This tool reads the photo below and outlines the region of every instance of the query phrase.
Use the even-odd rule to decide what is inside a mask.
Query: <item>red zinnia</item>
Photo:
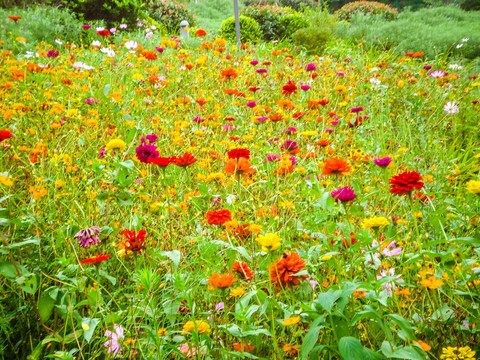
[[[229,150],[228,155],[229,159],[231,159],[244,158],[249,159],[250,153],[251,152],[247,149],[234,149],[230,151]]]
[[[110,32],[107,30],[101,30],[103,31],[99,31],[98,30],[97,35],[102,36],[110,36]]]
[[[16,22],[21,19],[23,18],[20,16],[6,16],[9,17],[7,18]]]
[[[395,175],[391,178],[389,182],[391,187],[390,192],[395,195],[410,195],[414,189],[421,189],[423,186],[422,178],[419,173],[415,171],[405,172]]]
[[[207,32],[206,31],[202,29],[198,29],[195,34],[198,37],[202,37],[207,35]]]
[[[149,159],[148,162],[156,165],[163,169],[165,168],[170,164],[174,163],[176,158],[174,157],[160,157],[153,159]]]
[[[128,253],[128,251],[132,251],[141,254],[141,250],[147,249],[146,248],[144,244],[147,233],[146,231],[142,229],[136,235],[136,231],[125,230],[121,233],[127,238],[126,243],[125,252]]]
[[[208,211],[206,214],[206,219],[209,224],[216,225],[223,224],[228,221],[232,220],[231,216],[231,212],[227,209],[222,209],[220,210],[212,211]]]
[[[284,288],[285,287],[290,284],[293,285],[298,285],[301,280],[305,280],[307,277],[307,275],[292,276],[305,268],[305,261],[300,257],[298,253],[294,252],[290,252],[284,254],[282,258],[276,261],[276,263],[270,266],[270,279],[273,284],[274,282],[278,288],[281,284]]]
[[[112,255],[108,254],[107,255],[99,254],[101,255],[96,255],[95,257],[87,259],[81,261],[81,264],[92,263],[99,263],[99,262],[107,260]]]
[[[13,135],[10,131],[6,130],[0,130],[0,141],[2,141],[9,138],[13,137]]]
[[[254,274],[254,273],[247,264],[242,262],[237,261],[232,264],[232,270],[238,273],[243,276],[245,280],[249,280],[253,278]]]
[[[174,160],[171,162],[175,165],[181,167],[186,167],[192,164],[193,164],[198,160],[190,153],[186,152],[181,156],[174,157]]]
[[[293,80],[289,80],[287,84],[282,87],[283,93],[284,95],[288,95],[294,93],[296,93],[297,88],[298,89]]]

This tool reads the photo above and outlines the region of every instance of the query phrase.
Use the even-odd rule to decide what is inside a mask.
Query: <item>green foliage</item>
[[[296,45],[304,47],[308,53],[321,54],[327,46],[328,41],[332,39],[337,22],[334,16],[331,15],[325,10],[321,12],[310,12],[307,18],[309,25],[308,27],[300,29],[293,34],[292,39]]]
[[[262,39],[262,33],[261,28],[259,24],[256,20],[246,16],[242,15],[239,17],[240,27],[241,43],[253,42],[257,42]],[[228,18],[222,22],[220,32],[223,37],[228,40],[235,41],[236,37],[235,28],[235,19],[233,16]]]
[[[138,18],[142,18],[146,15],[143,0],[85,0],[81,1],[73,0],[62,0],[65,7],[75,12],[80,19],[91,20],[103,20],[110,26],[122,23],[126,23],[131,26],[136,24]]]
[[[433,58],[436,54],[461,55],[470,59],[480,56],[480,12],[467,12],[456,7],[438,7],[430,9],[425,9],[415,12],[401,12],[395,21],[387,21],[379,16],[371,16],[360,14],[354,15],[349,23],[342,23],[337,29],[337,35],[346,38],[350,38],[357,42],[366,41],[367,45],[375,45],[385,49],[394,49],[401,54],[409,52],[425,52],[426,56]],[[469,39],[463,43],[462,39]]]
[[[242,12],[243,15],[253,18],[259,23],[263,34],[263,39],[268,41],[286,38],[291,38],[294,32],[301,28],[307,27],[308,23],[302,14],[288,8],[284,8],[277,6],[268,5],[262,6],[252,6],[245,8]]]
[[[339,19],[344,20],[348,20],[355,14],[359,13],[375,15],[379,15],[383,17],[388,20],[392,20],[396,18],[397,14],[397,10],[387,5],[378,2],[372,1],[356,1],[347,4],[337,11],[335,13]]]
[[[0,9],[0,37],[5,43],[3,47],[16,52],[20,51],[23,52],[28,49],[33,50],[25,44],[37,44],[43,41],[52,44],[58,39],[64,42],[79,42],[82,34],[82,23],[77,20],[75,16],[70,10],[39,6],[28,9],[22,9],[16,8],[7,10],[5,9]],[[13,14],[23,17],[16,23],[6,17]],[[19,37],[25,38],[26,43],[15,40]]]
[[[257,0],[245,0],[244,3],[247,7],[251,6],[268,5],[275,5],[281,7],[287,7],[292,9],[296,11],[304,11],[306,8],[315,9],[320,6],[321,2],[322,1],[312,0]]]
[[[218,30],[220,28],[222,21],[231,16],[234,12],[234,8],[233,1],[229,0],[210,0],[206,1],[191,2],[189,5],[192,13],[196,15],[196,20],[199,26],[206,30],[210,31],[209,32]],[[240,8],[243,4],[239,3]]]
[[[162,0],[158,1],[152,1],[148,4],[148,8],[150,13],[151,18],[165,26],[168,32],[173,33],[179,33],[179,26],[180,22],[184,20],[188,21],[190,27],[195,26],[195,18],[191,11],[185,5],[177,3],[167,0]]]

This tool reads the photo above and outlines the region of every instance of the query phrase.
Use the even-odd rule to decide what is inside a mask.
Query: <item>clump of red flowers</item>
[[[226,209],[220,209],[222,210],[208,211],[206,214],[206,219],[208,223],[208,224],[215,225],[223,224],[228,221],[232,221],[230,210]]]
[[[416,58],[424,56],[424,52],[415,52],[411,53],[407,53],[404,55],[408,57],[412,57]]]
[[[94,263],[98,263],[107,260],[112,255],[108,254],[107,255],[101,254],[99,254],[92,258],[82,260],[81,263],[81,264]]]
[[[126,243],[125,249],[125,253],[128,254],[129,251],[135,252],[137,254],[141,254],[141,250],[145,250],[146,248],[144,243],[145,241],[145,237],[148,233],[143,229],[138,232],[138,234],[134,231],[126,230],[122,231],[122,234],[127,238]]]
[[[13,135],[10,131],[6,130],[0,130],[0,141],[2,141],[13,137]]]
[[[282,88],[283,91],[282,91],[284,95],[289,95],[297,92],[295,91],[298,89],[293,80],[289,80],[286,85],[285,84]]]
[[[389,180],[390,186],[390,192],[395,195],[410,195],[414,189],[421,189],[424,185],[422,178],[419,173],[415,171],[405,172],[394,176]]]

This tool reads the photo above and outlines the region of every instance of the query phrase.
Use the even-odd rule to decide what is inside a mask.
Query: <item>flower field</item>
[[[109,359],[393,359],[477,359],[480,355],[480,260],[480,152],[478,127],[480,120],[480,81],[473,63],[427,58],[420,52],[397,55],[339,42],[329,46],[322,57],[310,56],[287,44],[234,45],[208,34],[186,40],[152,34],[134,39],[120,29],[114,34],[91,30],[93,42],[84,46],[62,43],[28,44],[17,37],[16,44],[33,50],[14,53],[4,49],[0,52],[0,200],[1,250],[0,352],[9,358]]]

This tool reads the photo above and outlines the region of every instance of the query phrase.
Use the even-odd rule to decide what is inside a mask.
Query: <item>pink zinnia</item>
[[[335,200],[338,204],[338,201],[343,202],[341,203],[346,202],[354,200],[357,196],[354,191],[353,189],[348,186],[342,188],[340,188],[331,192],[331,196],[336,199]]]

